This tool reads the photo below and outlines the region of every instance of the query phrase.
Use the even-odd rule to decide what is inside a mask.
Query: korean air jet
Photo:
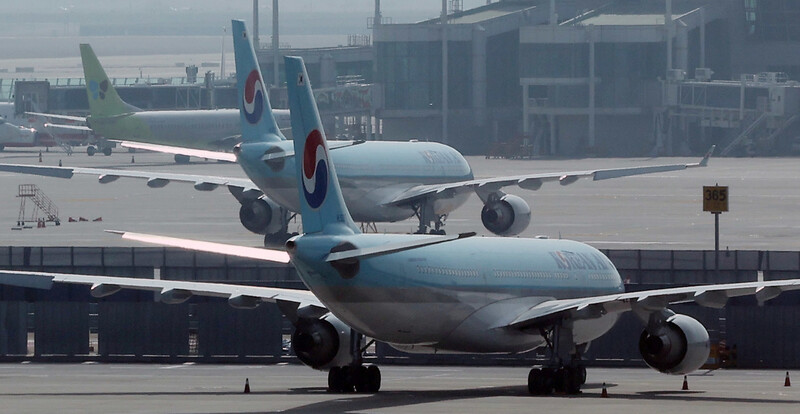
[[[353,221],[365,223],[395,222],[414,217],[419,223],[417,233],[444,234],[444,223],[449,214],[462,205],[474,191],[484,203],[479,216],[485,228],[497,235],[506,236],[518,235],[527,228],[531,220],[531,208],[521,197],[504,192],[506,188],[516,186],[529,190],[538,190],[545,182],[556,182],[564,186],[583,178],[598,180],[706,166],[711,150],[699,163],[646,166],[627,168],[530,174],[482,179],[474,179],[471,167],[460,153],[451,147],[435,142],[333,141],[329,143],[332,159],[337,165],[343,195]],[[272,133],[266,136],[253,134],[254,127],[248,122],[239,128],[248,151],[240,154],[238,159],[249,179],[109,169],[27,166],[0,164],[0,170],[68,178],[76,174],[97,175],[100,183],[109,183],[121,177],[145,178],[149,187],[162,187],[173,181],[192,183],[198,190],[209,191],[221,186],[227,187],[240,204],[239,219],[246,229],[264,236],[265,246],[282,245],[288,238],[288,224],[292,216],[301,211],[298,195],[293,143],[285,139],[280,130],[280,118],[269,117],[264,120]],[[262,111],[270,112],[270,105],[253,48],[242,23],[235,20],[233,27],[240,104],[246,120],[262,119]]]
[[[87,126],[48,124],[51,129],[73,129],[90,131],[107,139],[120,142],[123,147],[150,150],[175,154],[175,162],[188,162],[190,156],[228,160],[234,160],[233,156],[220,154],[221,151],[229,151],[240,140],[239,109],[199,110],[167,110],[163,111],[143,110],[123,101],[102,67],[97,57],[89,44],[81,44],[80,49],[86,84],[86,90],[91,114],[86,118],[48,114],[31,113],[54,119],[61,119],[69,121],[83,121]],[[290,126],[288,110],[274,110],[276,121],[286,129]],[[94,155],[98,150],[107,155],[111,154],[111,146],[103,145],[101,139],[99,148],[91,145],[87,147],[87,155]]]
[[[632,311],[642,321],[643,329],[638,345],[645,363],[664,374],[684,374],[698,369],[709,356],[709,332],[695,319],[669,310],[669,304],[692,302],[719,309],[731,298],[754,294],[759,301],[772,299],[784,291],[800,289],[800,279],[672,288],[626,293],[618,271],[607,257],[589,245],[567,240],[474,237],[472,233],[452,236],[361,234],[345,203],[333,150],[326,140],[301,57],[285,57],[294,140],[294,169],[305,234],[288,239],[285,251],[250,248],[118,231],[126,239],[272,261],[291,261],[309,291],[225,284],[0,270],[0,282],[18,286],[48,288],[54,282],[90,285],[93,296],[104,297],[125,288],[161,292],[161,301],[180,304],[195,295],[227,298],[232,307],[253,308],[264,302],[274,302],[294,325],[292,348],[299,359],[312,368],[328,372],[328,389],[337,392],[377,392],[381,386],[381,372],[377,366],[364,366],[362,356],[366,336],[407,352],[516,353],[543,347],[549,351],[549,360],[541,367],[532,368],[526,381],[531,394],[549,394],[555,390],[571,394],[578,393],[587,376],[580,357],[590,342],[609,331],[623,312]],[[255,136],[267,137],[276,133],[272,117],[265,104],[260,114],[242,108],[243,133],[249,138],[234,151],[243,165],[262,151]],[[245,36],[241,29],[234,34]]]

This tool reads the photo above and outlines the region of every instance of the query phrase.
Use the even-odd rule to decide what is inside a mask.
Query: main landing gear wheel
[[[360,393],[375,393],[379,391],[381,383],[381,376],[379,368],[373,365],[367,367],[362,365],[353,365],[341,367],[333,367],[329,370],[328,377],[328,392],[347,393],[357,392]]]
[[[531,395],[548,395],[554,392],[572,395],[580,394],[580,387],[586,382],[586,372],[585,367],[580,366],[574,367],[567,366],[556,369],[550,368],[535,368],[530,371],[528,378],[528,390]]]

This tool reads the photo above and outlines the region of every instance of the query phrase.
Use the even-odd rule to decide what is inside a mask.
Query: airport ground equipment
[[[58,208],[52,200],[48,197],[34,184],[20,184],[17,197],[20,198],[20,207],[17,225],[21,226],[28,222],[52,222],[60,226],[60,220],[58,216]],[[28,199],[35,206],[31,209],[30,214],[26,214],[28,203]],[[38,216],[41,212],[42,216]]]

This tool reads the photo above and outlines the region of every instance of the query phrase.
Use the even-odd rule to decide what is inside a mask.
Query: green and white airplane
[[[119,143],[122,147],[170,153],[174,154],[176,162],[188,162],[190,156],[235,161],[233,154],[219,154],[230,150],[240,141],[241,133],[238,109],[148,111],[133,106],[122,100],[89,44],[81,44],[80,48],[90,112],[87,118],[47,114],[31,113],[51,118],[84,122],[85,126],[48,124],[49,128],[89,131],[108,140]],[[99,139],[97,147],[89,145],[86,153],[91,156],[100,151],[107,155],[111,155],[112,147]],[[290,128],[289,110],[275,110],[274,114],[280,128]]]

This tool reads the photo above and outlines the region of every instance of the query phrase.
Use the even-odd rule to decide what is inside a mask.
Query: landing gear
[[[375,393],[379,391],[381,383],[381,374],[379,368],[374,365],[367,366],[361,365],[350,365],[342,367],[334,367],[329,370],[328,379],[328,388],[329,392],[346,393],[356,392],[361,393]]]
[[[98,151],[103,153],[104,155],[109,156],[112,154],[112,148],[107,146],[105,147],[96,147],[93,145],[88,145],[86,151],[88,156],[94,156]]]
[[[535,395],[548,395],[554,392],[572,395],[579,394],[581,385],[585,384],[586,376],[586,369],[582,366],[563,366],[557,369],[551,368],[535,368],[530,371],[528,378],[528,389],[530,394]]]
[[[357,392],[360,393],[377,393],[381,385],[381,375],[380,370],[376,365],[363,366],[363,355],[367,348],[373,344],[375,340],[371,341],[362,348],[363,335],[351,329],[350,334],[351,344],[350,351],[352,358],[351,364],[343,367],[333,367],[329,370],[328,379],[328,392],[347,393]]]
[[[573,341],[572,330],[567,321],[561,321],[548,331],[542,330],[542,335],[545,339],[550,353],[550,361],[542,368],[534,368],[529,372],[528,381],[528,390],[531,395],[548,395],[554,392],[570,395],[579,394],[581,386],[586,383],[586,369],[580,362],[580,353]]]
[[[447,214],[441,215],[437,214],[433,211],[432,204],[425,200],[418,205],[414,206],[414,213],[419,221],[418,229],[414,234],[424,234],[428,233],[434,235],[446,235],[445,230],[442,228],[447,217]]]

